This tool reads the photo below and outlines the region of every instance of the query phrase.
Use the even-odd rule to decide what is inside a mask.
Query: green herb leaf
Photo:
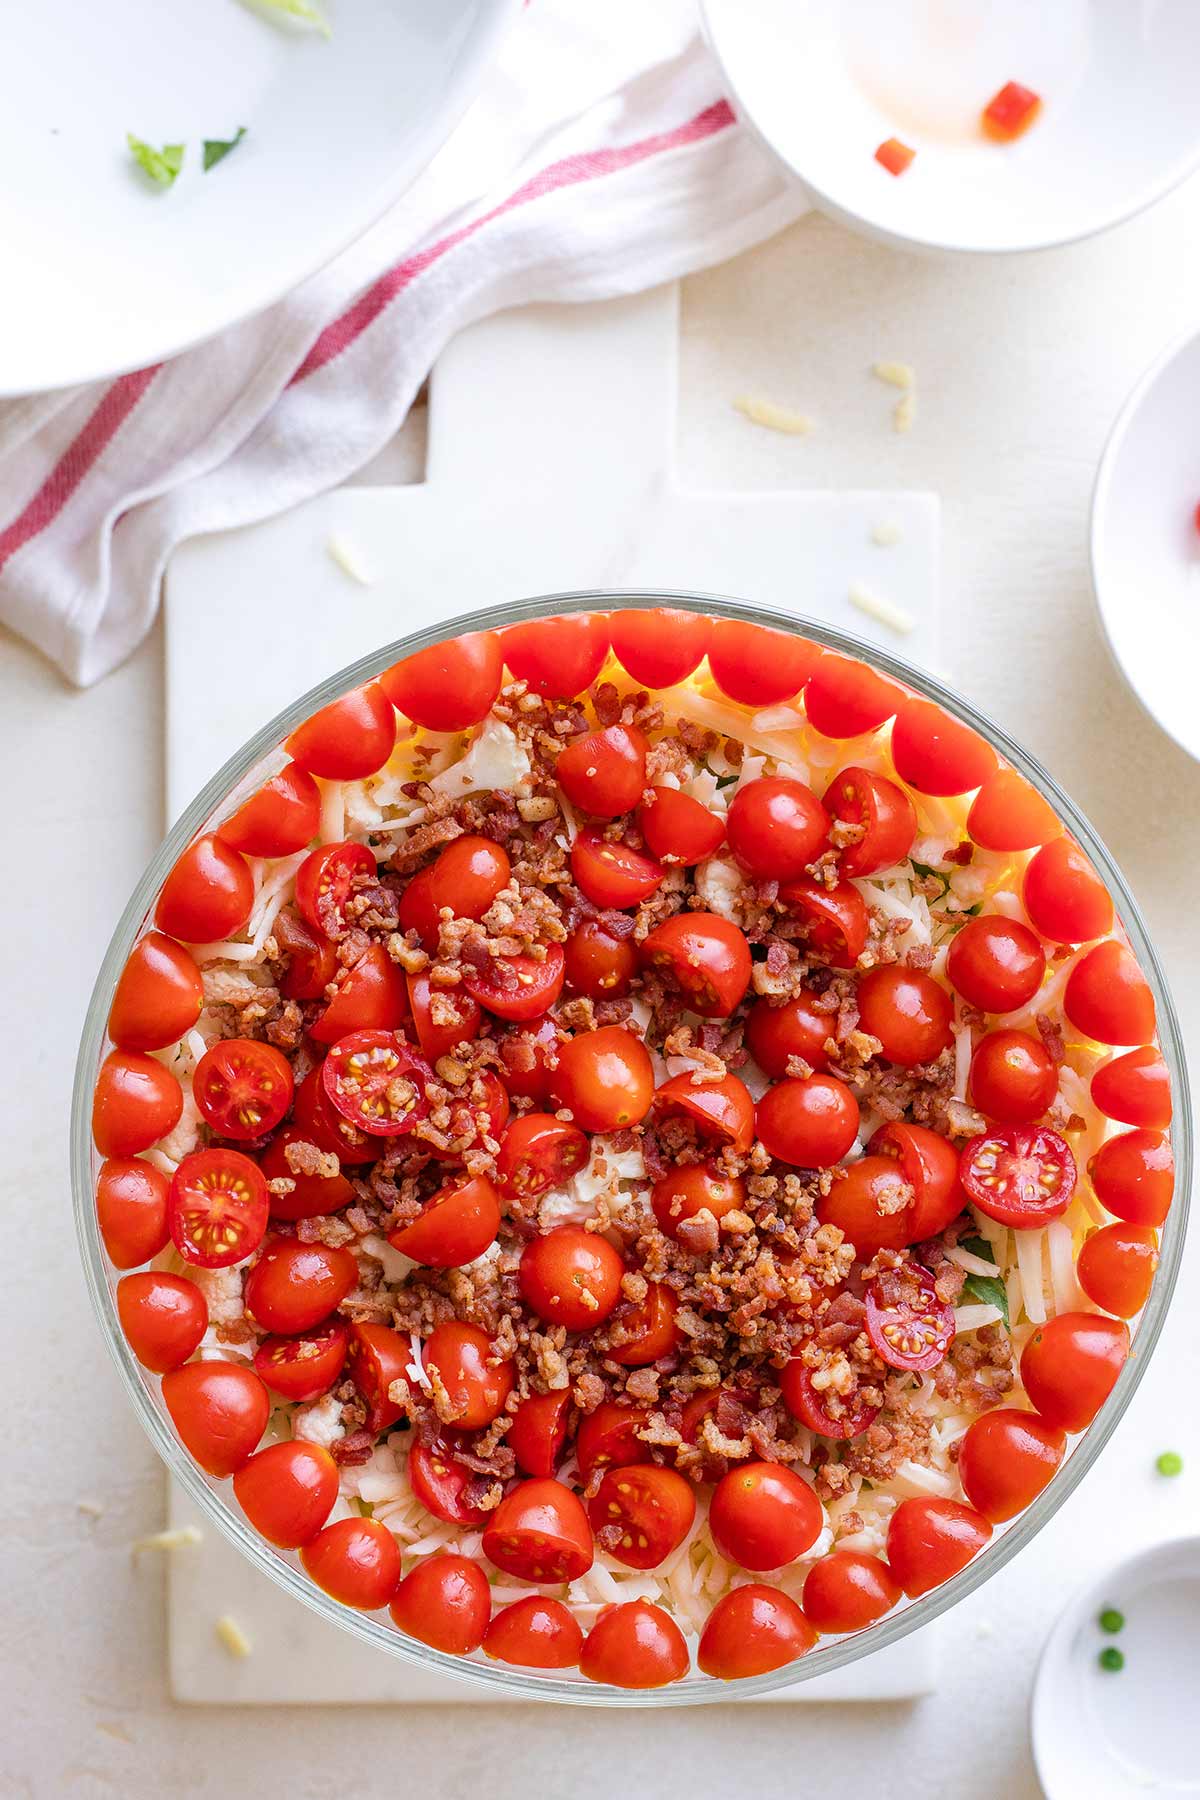
[[[1006,1329],[1010,1327],[1007,1291],[1004,1281],[998,1276],[984,1276],[968,1273],[965,1278],[963,1292],[982,1304],[996,1306],[1000,1312]],[[991,1246],[983,1238],[975,1237],[962,1240],[960,1246],[963,1250],[984,1260],[995,1262],[995,1257]]]
[[[205,173],[222,160],[240,143],[246,134],[246,128],[243,126],[238,128],[234,137],[228,140],[214,140],[204,139],[203,144],[203,166]]]
[[[716,777],[717,786],[718,790],[722,790],[736,784],[740,777],[738,773],[729,775]]]
[[[133,134],[127,132],[127,143],[132,155],[149,178],[159,185],[165,187],[171,186],[179,173],[183,163],[185,146],[181,144],[166,144],[160,151]]]
[[[269,14],[274,13],[311,25],[325,38],[332,37],[332,29],[319,8],[309,0],[246,0],[253,9]]]
[[[941,892],[932,898],[941,900],[949,890],[949,880],[944,872],[932,866],[921,863],[914,859],[910,859],[910,865],[917,877],[922,879],[931,878],[941,883]]]

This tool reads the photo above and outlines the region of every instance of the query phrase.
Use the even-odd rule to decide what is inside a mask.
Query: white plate
[[[1195,0],[913,0],[701,0],[709,35],[741,111],[827,212],[890,242],[940,249],[991,252],[1048,247],[1092,234],[1149,205],[1200,164],[1200,110],[1195,101],[1195,74],[1200,65],[1200,7]],[[1010,145],[995,145],[981,136],[981,109],[1007,81],[1017,81],[1043,96],[1043,114],[1025,137]],[[877,145],[895,135],[918,151],[905,175],[893,178],[873,160]]]
[[[1200,1661],[1200,1537],[1164,1543],[1130,1558],[1081,1595],[1065,1613],[1048,1639],[1036,1676],[1031,1723],[1034,1760],[1048,1800],[1139,1800],[1149,1792],[1162,1796],[1200,1793],[1200,1733],[1197,1729],[1195,1683]],[[1110,1645],[1119,1648],[1126,1661],[1120,1672],[1105,1672],[1097,1658]],[[1124,1615],[1126,1625],[1113,1636],[1099,1626],[1100,1612],[1111,1607]]]
[[[17,0],[3,9],[4,100],[0,110],[0,234],[5,282],[0,290],[0,394],[21,393],[72,384],[159,360],[267,306],[319,268],[374,221],[427,163],[464,111],[505,24],[522,0],[322,0],[333,32],[328,38],[234,0]],[[186,142],[185,168],[170,189],[157,189],[134,163],[125,140],[129,131],[153,145]],[[244,125],[246,139],[207,174],[202,171],[202,139],[229,139]]]
[[[1200,714],[1193,681],[1200,658],[1200,535],[1195,516],[1200,499],[1200,335],[1170,349],[1141,380],[1118,416],[1101,461],[1092,502],[1091,533],[1092,574],[1100,615],[1114,658],[1147,711],[1183,749],[1200,761]]]

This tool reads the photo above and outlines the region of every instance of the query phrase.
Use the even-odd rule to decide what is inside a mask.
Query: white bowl
[[[1200,498],[1200,334],[1170,348],[1141,379],[1116,420],[1101,461],[1093,495],[1091,521],[1091,564],[1099,614],[1115,660],[1147,712],[1184,750],[1200,761],[1200,708],[1196,704],[1195,671],[1200,662],[1200,534],[1195,517]]]
[[[77,383],[160,360],[266,307],[319,268],[370,225],[426,165],[468,105],[501,31],[522,0],[320,0],[333,30],[328,38],[239,0],[37,0],[4,9],[4,104],[0,109],[0,238],[5,276],[0,296],[0,394],[23,393]],[[155,188],[126,147],[128,131],[155,146],[185,142],[184,168],[171,188]],[[244,125],[245,140],[206,174],[202,168],[202,140],[228,140]]]
[[[906,0],[701,0],[708,33],[741,114],[796,174],[822,210],[892,244],[971,252],[1019,251],[1062,244],[1102,230],[1148,206],[1200,164],[1200,110],[1195,101],[1195,74],[1200,65],[1200,6],[1193,0]],[[980,131],[980,111],[1010,80],[1032,89],[1043,98],[1043,113],[1026,135],[1010,145],[992,144]],[[895,135],[918,152],[906,174],[893,178],[873,159],[877,145]]]

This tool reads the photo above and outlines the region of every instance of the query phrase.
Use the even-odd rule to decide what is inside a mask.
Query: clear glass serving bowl
[[[660,1707],[724,1702],[736,1695],[764,1694],[842,1668],[902,1638],[969,1595],[1020,1551],[1064,1503],[1102,1451],[1134,1394],[1159,1336],[1177,1276],[1184,1240],[1192,1166],[1191,1117],[1185,1057],[1175,1010],[1141,915],[1113,858],[1089,822],[1032,757],[989,720],[933,678],[883,651],[815,622],[719,595],[661,590],[596,591],[544,596],[478,611],[399,639],[330,676],[265,726],[216,773],[171,829],[139,880],[111,940],[90,1001],[77,1062],[71,1123],[73,1208],[86,1277],[102,1332],[138,1417],[172,1474],[210,1521],[259,1569],[319,1615],[385,1653],[477,1685],[489,1699],[536,1698],[586,1704]],[[1123,927],[1155,997],[1161,1051],[1169,1067],[1174,1105],[1175,1200],[1161,1235],[1160,1262],[1149,1299],[1135,1329],[1133,1349],[1108,1400],[1046,1489],[955,1578],[863,1631],[821,1642],[797,1663],[731,1687],[696,1672],[668,1688],[640,1692],[591,1683],[574,1672],[553,1676],[447,1655],[402,1636],[384,1617],[356,1613],[329,1598],[309,1581],[294,1556],[275,1550],[255,1534],[232,1502],[232,1483],[208,1478],[183,1450],[159,1395],[158,1384],[135,1360],[120,1329],[115,1302],[116,1274],[107,1262],[97,1225],[93,1193],[100,1160],[91,1141],[90,1112],[95,1077],[107,1046],[105,1027],[117,979],[170,868],[189,841],[227,811],[231,794],[259,785],[261,767],[286,735],[314,711],[412,653],[447,637],[548,615],[664,605],[746,620],[794,634],[871,663],[947,709],[986,739],[1045,796],[1103,874]]]

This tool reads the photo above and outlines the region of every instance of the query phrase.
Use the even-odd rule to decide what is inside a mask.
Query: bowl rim
[[[211,778],[167,832],[138,881],[111,938],[90,998],[76,1063],[71,1118],[71,1181],[76,1228],[87,1286],[104,1340],[140,1422],[162,1459],[196,1506],[256,1567],[322,1617],[390,1654],[481,1687],[494,1698],[534,1698],[576,1704],[637,1707],[719,1704],[741,1696],[763,1696],[856,1662],[863,1656],[898,1642],[973,1592],[1014,1557],[1073,1492],[1107,1443],[1142,1378],[1165,1321],[1183,1250],[1192,1170],[1191,1114],[1186,1060],[1175,1008],[1140,912],[1117,865],[1089,821],[1033,758],[998,726],[936,678],[874,645],[817,621],[729,596],[691,589],[581,589],[490,605],[423,628],[357,659],[300,696],[248,740]],[[650,610],[664,606],[740,619],[794,635],[875,665],[986,737],[1050,802],[1102,874],[1156,1001],[1159,1044],[1172,1080],[1176,1193],[1160,1242],[1160,1265],[1129,1356],[1106,1403],[1042,1493],[954,1578],[863,1631],[827,1641],[794,1664],[735,1684],[696,1678],[660,1689],[636,1690],[519,1672],[502,1665],[453,1657],[404,1637],[374,1615],[355,1612],[328,1597],[250,1529],[217,1486],[187,1456],[120,1329],[94,1207],[94,1152],[90,1128],[91,1099],[115,983],[165,877],[184,847],[252,770],[316,709],[418,650],[469,631],[496,629],[525,620],[588,611]]]

